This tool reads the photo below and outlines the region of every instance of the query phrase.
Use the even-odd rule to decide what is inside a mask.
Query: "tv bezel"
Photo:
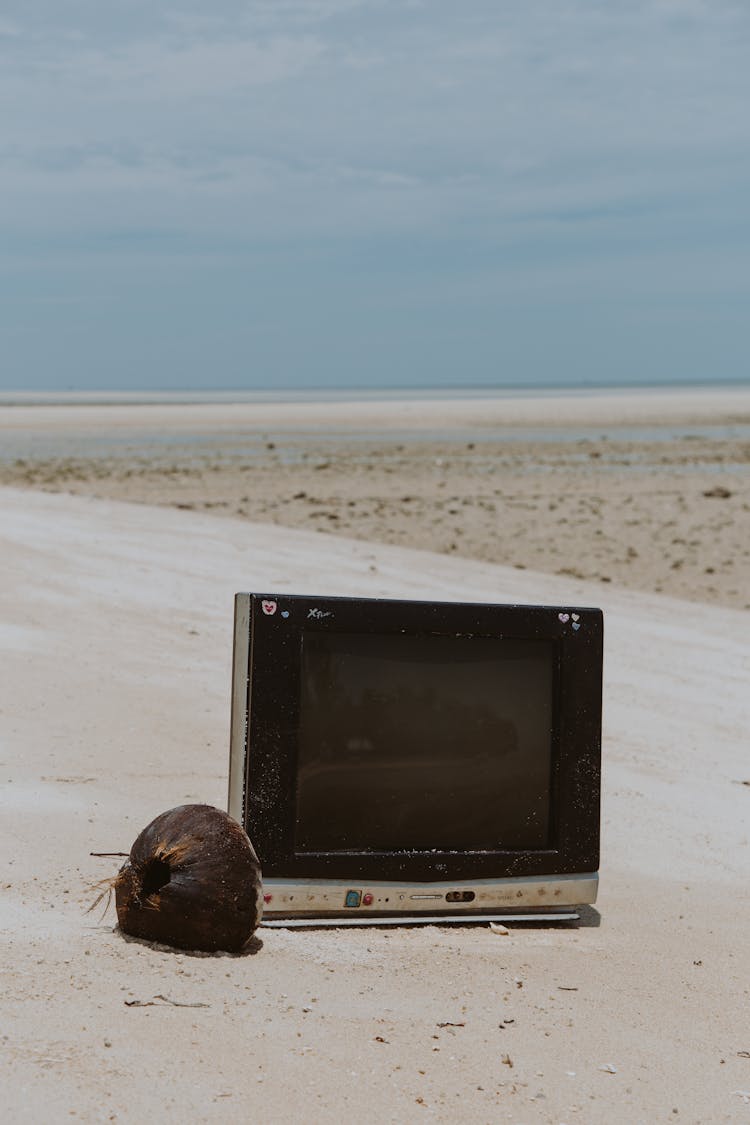
[[[434,882],[561,876],[596,873],[599,863],[603,618],[601,610],[589,607],[545,606],[245,593],[236,595],[229,798],[229,810],[244,826],[258,853],[265,880],[331,880],[384,881],[423,884]],[[524,850],[339,850],[331,852],[300,852],[295,849],[296,770],[300,721],[302,640],[305,632],[436,635],[546,641],[554,643],[553,738],[549,846]]]

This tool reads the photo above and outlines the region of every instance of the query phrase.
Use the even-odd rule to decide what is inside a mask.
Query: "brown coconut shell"
[[[114,884],[119,927],[129,935],[187,950],[238,952],[245,945],[259,924],[263,904],[260,866],[250,840],[241,826],[225,812],[207,804],[181,805],[157,816],[138,836]]]

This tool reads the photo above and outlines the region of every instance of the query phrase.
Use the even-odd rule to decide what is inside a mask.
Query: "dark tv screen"
[[[555,749],[554,716],[555,645],[551,641],[452,635],[329,633],[309,630],[303,633],[295,830],[295,852],[502,850],[542,849],[551,846],[551,790]]]

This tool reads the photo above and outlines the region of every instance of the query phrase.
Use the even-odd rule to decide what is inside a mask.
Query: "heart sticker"
[[[576,631],[580,629],[580,622],[573,621],[572,625],[572,629]]]
[[[274,615],[277,609],[277,605],[276,601],[270,600],[262,600],[262,610],[265,615]]]
[[[286,618],[285,619],[289,617],[290,613],[288,610],[283,610],[281,613],[282,618]]]
[[[558,616],[559,620],[563,623],[567,623],[569,619],[569,614],[567,613],[559,613]]]
[[[572,621],[575,622],[579,621],[579,614],[575,613],[571,613]]]

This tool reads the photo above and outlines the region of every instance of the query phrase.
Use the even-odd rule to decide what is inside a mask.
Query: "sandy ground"
[[[748,697],[750,391],[673,393],[385,402],[154,402],[0,405],[0,480],[17,487],[0,489],[0,762],[4,875],[0,889],[3,997],[0,1046],[8,1120],[243,1121],[260,1114],[269,1121],[750,1122],[750,967]],[[576,928],[514,927],[506,938],[480,928],[307,932],[262,930],[252,952],[241,958],[176,955],[123,939],[112,915],[86,914],[95,883],[117,866],[88,852],[124,850],[157,812],[188,799],[226,805],[232,596],[252,589],[603,605],[606,616],[603,846],[601,899]]]
[[[0,644],[3,654],[0,700],[2,1006],[0,1048],[6,1120],[362,1122],[750,1122],[750,897],[750,768],[748,753],[750,645],[747,612],[588,581],[196,511],[7,488],[0,490]],[[189,799],[226,804],[232,594],[255,587],[263,590],[603,605],[606,624],[603,838],[601,900],[576,928],[514,927],[506,938],[479,927],[307,932],[262,929],[252,953],[243,957],[198,957],[155,950],[113,932],[113,915],[86,914],[92,884],[116,870],[115,861],[90,858],[89,851],[127,850],[138,831],[159,811]]]
[[[0,405],[0,483],[179,507],[427,550],[739,608],[750,608],[750,389],[716,392],[695,389],[682,392],[571,394],[532,399],[521,396],[304,402],[148,402],[77,401],[72,405]]]

